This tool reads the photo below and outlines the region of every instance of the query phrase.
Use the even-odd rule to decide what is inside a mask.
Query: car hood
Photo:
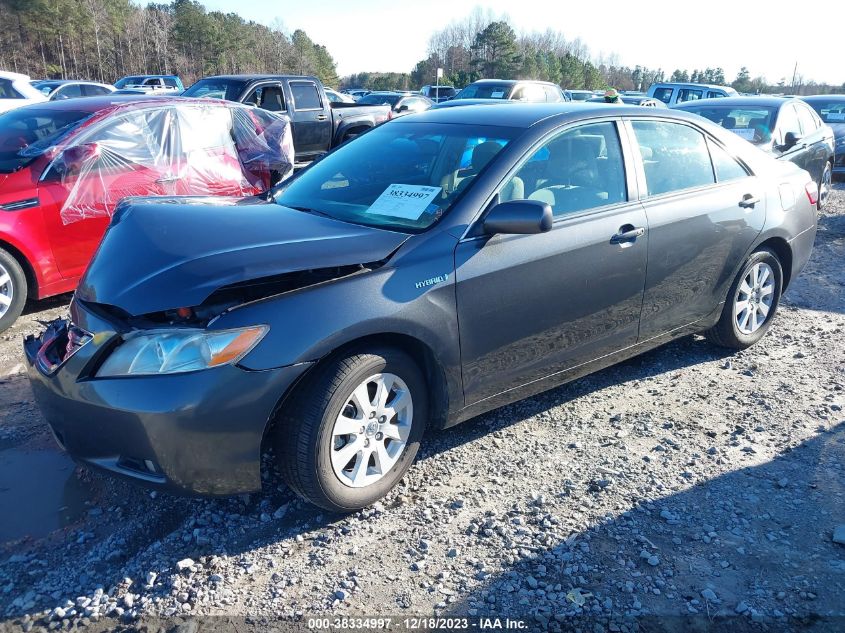
[[[351,224],[288,208],[256,198],[196,197],[127,199],[118,207],[107,232],[79,285],[76,295],[80,300],[115,306],[134,316],[199,305],[218,288],[237,283],[297,271],[370,263],[384,260],[410,236],[404,234]]]

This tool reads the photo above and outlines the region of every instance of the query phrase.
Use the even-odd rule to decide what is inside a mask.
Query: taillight
[[[814,205],[818,203],[818,191],[817,184],[813,181],[809,181],[805,186],[805,190],[810,203]]]

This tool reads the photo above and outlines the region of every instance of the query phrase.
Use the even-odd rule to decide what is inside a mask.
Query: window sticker
[[[503,98],[504,96],[504,91],[492,91],[491,94],[491,98]]]
[[[755,133],[755,129],[751,128],[736,128],[729,130],[744,139],[750,141],[754,139]]]
[[[375,200],[366,213],[411,220],[418,220],[428,208],[430,204],[441,191],[441,187],[424,186],[418,185],[392,184]]]
[[[845,121],[845,113],[829,113],[827,116],[828,120],[833,121]]]

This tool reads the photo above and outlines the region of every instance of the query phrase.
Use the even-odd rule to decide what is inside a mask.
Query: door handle
[[[320,114],[322,115],[318,115],[316,118],[317,121],[324,121],[328,119],[328,116],[324,114]]]
[[[611,244],[621,244],[633,242],[639,237],[645,234],[645,227],[635,227],[629,224],[620,227],[619,232],[613,235],[610,240]]]
[[[739,203],[739,207],[744,208],[753,208],[756,204],[760,203],[760,198],[755,196],[751,194],[745,194],[742,199]]]

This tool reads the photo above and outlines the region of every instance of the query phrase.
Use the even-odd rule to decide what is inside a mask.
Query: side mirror
[[[88,161],[98,158],[100,154],[100,146],[95,142],[91,142],[78,145],[67,148],[62,153],[61,159],[68,174],[74,173],[78,173]]]
[[[787,132],[784,137],[784,143],[781,147],[782,150],[787,150],[793,147],[799,143],[802,137],[798,135],[793,132]]]
[[[533,234],[547,232],[553,227],[553,215],[550,205],[544,202],[532,200],[514,200],[501,203],[492,208],[484,220],[483,227],[486,234],[492,235],[500,233],[505,234]]]
[[[405,112],[409,110],[409,106],[407,105],[403,105],[398,108],[397,112]]]

